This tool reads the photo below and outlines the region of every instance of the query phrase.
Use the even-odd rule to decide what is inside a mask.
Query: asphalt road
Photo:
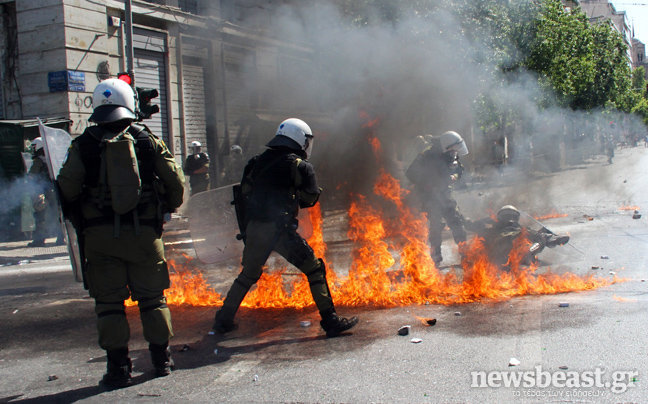
[[[313,308],[301,310],[240,310],[241,328],[226,337],[209,335],[215,307],[171,306],[176,336],[172,341],[176,369],[170,377],[154,379],[136,308],[128,308],[135,386],[108,392],[97,385],[105,369],[105,354],[98,346],[92,302],[80,284],[74,283],[63,256],[49,257],[22,265],[0,266],[0,403],[209,402],[238,403],[644,403],[648,401],[648,343],[648,286],[646,269],[647,215],[637,220],[624,206],[648,207],[648,149],[621,149],[611,166],[602,157],[556,173],[517,183],[475,188],[460,193],[460,203],[475,212],[504,202],[553,210],[569,215],[545,222],[556,233],[570,233],[572,247],[566,246],[542,253],[542,263],[557,270],[612,279],[611,271],[623,280],[592,291],[551,295],[529,295],[494,303],[477,303],[450,306],[418,305],[385,309],[366,307],[339,307],[342,315],[358,315],[361,321],[350,334],[327,340],[317,325],[318,317]],[[238,269],[204,266],[205,275],[220,293],[225,293]],[[170,232],[179,242],[169,246],[171,256],[184,252],[183,231]],[[452,242],[444,245],[445,262],[453,262]],[[414,316],[437,318],[435,326],[424,326]],[[398,336],[397,329],[411,324],[410,336]],[[518,387],[503,381],[519,375]],[[301,327],[302,320],[312,321],[312,327]],[[508,366],[514,358],[520,364]]]

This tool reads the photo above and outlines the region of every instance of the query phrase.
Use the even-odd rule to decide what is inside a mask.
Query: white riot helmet
[[[32,152],[36,152],[42,149],[43,147],[43,142],[41,137],[38,137],[34,139],[31,144],[32,150]]]
[[[308,159],[312,153],[313,135],[309,126],[302,120],[294,118],[290,118],[281,123],[278,128],[275,136],[266,146],[270,147],[277,146],[284,146],[305,151]]]
[[[458,152],[457,153],[458,156],[468,155],[468,149],[464,141],[461,136],[457,133],[453,131],[448,131],[441,135],[440,141],[444,153],[450,151]]]
[[[504,222],[513,221],[518,222],[520,218],[520,213],[517,208],[512,205],[504,205],[497,213],[497,218],[498,222]]]
[[[135,111],[135,94],[131,86],[124,81],[117,79],[107,79],[98,84],[93,93],[93,113],[88,120],[100,124],[114,122],[126,119],[134,120],[136,118]]]

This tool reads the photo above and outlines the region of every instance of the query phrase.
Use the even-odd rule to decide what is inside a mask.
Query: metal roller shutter
[[[200,60],[191,60],[195,58],[185,58],[182,69],[183,79],[184,110],[185,126],[185,134],[187,143],[194,141],[200,141],[205,147],[207,146],[206,129],[205,102],[204,79],[204,70]]]
[[[161,138],[170,145],[167,104],[167,98],[165,54],[166,49],[165,34],[157,32],[134,28],[133,33],[135,82],[137,87],[158,89],[159,97],[154,99],[152,103],[159,105],[160,112],[143,122],[149,127],[154,134]]]

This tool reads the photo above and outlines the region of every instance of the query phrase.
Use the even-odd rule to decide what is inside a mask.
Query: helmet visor
[[[308,158],[310,158],[312,151],[314,140],[313,136],[310,136],[306,135],[306,138],[304,148],[305,153],[306,151],[307,157]]]
[[[446,149],[448,151],[456,151],[458,156],[463,156],[468,154],[469,152],[464,140],[462,139],[454,143],[449,145]]]
[[[91,122],[98,123],[98,124],[105,123],[114,122],[125,119],[129,119],[134,120],[135,116],[129,109],[122,106],[117,105],[113,104],[106,104],[108,105],[103,105],[96,108],[88,120]]]

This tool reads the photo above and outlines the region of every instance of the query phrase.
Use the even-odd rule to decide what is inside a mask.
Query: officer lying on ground
[[[569,241],[570,237],[566,235],[559,236],[544,228],[539,231],[520,225],[520,213],[513,205],[505,205],[497,212],[496,219],[487,218],[476,221],[466,220],[465,225],[467,230],[474,232],[484,240],[484,245],[491,261],[505,270],[509,270],[509,257],[515,241],[522,233],[523,229],[531,244],[528,252],[523,258],[521,262],[524,266],[537,262],[537,255],[546,247],[552,248],[558,245],[564,245]]]

